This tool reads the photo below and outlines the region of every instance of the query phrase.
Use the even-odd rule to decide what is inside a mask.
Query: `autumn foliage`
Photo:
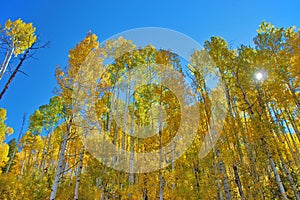
[[[0,199],[157,199],[300,199],[300,91],[300,30],[294,27],[278,28],[267,22],[262,22],[251,45],[242,45],[234,49],[229,47],[224,38],[214,37],[204,42],[204,49],[211,58],[223,84],[226,98],[222,100],[226,108],[226,114],[219,141],[205,158],[199,158],[199,151],[209,127],[212,116],[210,109],[212,105],[208,97],[212,94],[207,87],[205,76],[214,73],[211,63],[203,63],[202,53],[196,50],[186,66],[179,56],[162,49],[157,49],[150,44],[143,48],[139,48],[131,41],[121,38],[100,44],[96,35],[90,33],[69,52],[69,60],[66,67],[57,67],[56,72],[57,86],[56,94],[50,99],[48,104],[40,106],[28,119],[28,128],[20,137],[7,143],[5,137],[14,131],[6,123],[6,109],[0,109]],[[155,103],[165,109],[166,120],[158,135],[145,139],[140,139],[124,134],[112,117],[110,101],[113,97],[112,88],[123,75],[141,64],[150,65],[156,63],[163,64],[173,69],[184,76],[190,74],[192,88],[196,92],[200,110],[198,131],[191,146],[181,157],[165,168],[148,173],[126,173],[115,170],[105,165],[94,157],[87,149],[81,138],[85,133],[82,127],[77,126],[78,119],[84,123],[85,118],[75,118],[73,106],[77,96],[86,97],[92,90],[96,95],[95,104],[85,106],[96,111],[97,121],[103,130],[109,132],[108,140],[119,148],[128,151],[138,153],[152,151],[166,145],[176,133],[181,116],[178,101],[167,88],[152,86],[139,88],[134,95],[134,101],[128,97],[127,102],[120,102],[118,106],[127,105],[126,113],[134,118],[137,125],[148,125],[153,123],[148,112]],[[13,22],[9,20],[6,24],[6,30],[11,42],[14,55],[23,54],[37,39],[34,35],[35,29],[31,24],[25,24],[20,20]],[[89,61],[89,65],[85,65],[87,56],[96,51],[101,55],[100,62]],[[107,70],[99,78],[89,73],[91,68],[100,69],[105,66]],[[74,85],[79,81],[86,90],[77,94]],[[113,58],[111,63],[103,62],[106,55]],[[200,68],[206,64],[208,70],[196,71],[195,67]],[[130,49],[129,53],[119,55],[125,49]],[[182,92],[182,97],[187,97],[188,93]],[[258,80],[256,74],[261,72],[261,76]]]

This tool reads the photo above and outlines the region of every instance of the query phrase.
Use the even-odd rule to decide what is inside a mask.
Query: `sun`
[[[262,80],[263,76],[264,75],[260,72],[258,72],[258,74],[257,72],[255,76],[258,81]]]

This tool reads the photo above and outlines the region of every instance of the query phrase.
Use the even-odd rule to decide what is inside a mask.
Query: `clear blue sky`
[[[141,27],[162,27],[172,29],[183,33],[191,37],[201,44],[212,36],[222,36],[234,47],[243,44],[252,44],[252,39],[255,35],[259,25],[263,20],[268,21],[279,27],[300,26],[300,0],[294,0],[274,1],[254,0],[212,0],[208,1],[194,0],[174,0],[170,1],[164,0],[137,0],[79,1],[57,0],[40,1],[36,0],[17,1],[13,0],[3,0],[1,4],[0,23],[4,24],[7,19],[15,20],[21,18],[26,22],[32,22],[36,28],[41,40],[50,42],[50,48],[39,50],[34,59],[27,60],[22,67],[29,77],[19,73],[0,102],[0,107],[7,108],[8,118],[7,123],[14,128],[17,135],[21,126],[23,113],[32,114],[40,105],[48,103],[49,98],[53,95],[53,90],[56,85],[54,74],[56,65],[66,66],[69,49],[74,47],[79,41],[83,39],[89,30],[98,35],[100,42],[115,34],[129,29]],[[0,82],[1,90],[4,83]],[[14,135],[7,138],[11,139]]]

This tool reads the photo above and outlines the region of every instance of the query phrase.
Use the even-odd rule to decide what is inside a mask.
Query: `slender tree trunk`
[[[29,53],[30,49],[29,47],[25,52],[22,58],[21,58],[19,63],[11,75],[9,79],[3,89],[1,93],[0,94],[0,98],[1,100],[3,96],[6,91],[14,78],[19,70],[23,63],[27,57]]]
[[[42,158],[41,165],[40,169],[42,172],[40,179],[41,180],[42,180],[45,172],[45,168],[46,168],[48,167],[45,167],[46,165],[47,160],[51,143],[52,134],[51,132],[53,131],[49,131],[48,136],[48,142],[46,147],[45,148],[45,152],[43,154]]]
[[[116,125],[114,128],[114,134],[113,145],[114,143],[116,150],[115,148],[115,152],[117,152],[117,147],[118,149],[117,144],[118,128]],[[117,120],[119,117],[119,111],[118,113],[119,105],[119,100],[118,102],[119,96],[119,86],[117,89],[117,95],[116,99],[117,99],[115,107],[116,106],[114,109],[117,111],[116,114],[116,116],[115,116]],[[114,156],[115,158],[113,160],[115,163],[117,160],[116,156]]]
[[[15,157],[16,153],[18,149],[18,145],[22,134],[23,134],[23,130],[26,118],[26,114],[24,113],[22,121],[21,129],[20,130],[17,141],[16,140],[17,145],[16,148],[15,148],[13,153],[9,161],[9,163],[6,169],[6,172],[4,173],[8,173],[12,165],[12,163]]]
[[[298,190],[297,191],[297,186],[294,181],[292,176],[283,158],[281,157],[280,157],[282,164],[283,168],[285,171],[287,175],[288,179],[292,186],[292,187],[296,200],[300,200],[300,196]]]
[[[297,155],[300,156],[299,148],[296,142],[289,126],[288,125],[287,121],[284,119],[284,121],[288,130],[290,136],[293,143],[293,146],[296,151]]]
[[[197,194],[197,196],[200,195],[200,186],[201,188],[200,183],[200,178],[199,169],[196,163],[194,162],[193,161],[194,174],[196,182]],[[173,190],[175,188],[174,186]]]
[[[230,191],[228,178],[226,173],[226,169],[224,164],[220,157],[220,153],[218,149],[216,147],[216,154],[218,161],[219,168],[222,176],[222,180],[225,193],[225,196],[227,200],[231,200],[231,196]]]
[[[216,163],[216,161],[214,161],[214,166],[215,176],[217,177],[217,181],[218,193],[219,200],[223,200],[224,199],[223,196],[221,186],[220,180],[217,174],[218,174],[217,171],[218,171]]]
[[[172,170],[174,173],[175,169],[175,146],[174,141],[171,142],[172,154],[172,159],[171,164]],[[172,184],[172,189],[174,190],[176,187],[176,178]],[[199,179],[197,179],[197,186],[200,186],[199,181]],[[200,189],[200,187],[196,187],[198,188],[198,193]],[[199,172],[195,172],[195,176],[196,174],[197,173]],[[196,167],[198,170],[197,166]]]
[[[290,83],[288,81],[287,85],[289,89],[293,96],[295,102],[298,108],[299,110],[300,108],[300,102],[298,98],[297,97],[294,86]]]
[[[131,84],[130,79],[131,78],[130,73],[130,69],[128,72],[128,79],[125,86],[126,90],[125,88],[126,95],[125,93],[125,99],[124,116],[124,122],[123,127],[122,142],[121,147],[124,152],[125,150],[125,140],[127,127],[128,109],[129,102],[130,96],[130,88]]]
[[[163,89],[161,84],[160,89],[160,97],[159,106],[160,104],[159,113],[159,143],[160,159],[160,169],[161,167],[161,163],[163,159],[162,150],[162,133],[163,129],[162,120],[162,97]],[[161,170],[159,172],[159,189],[160,187],[159,194],[159,199],[162,200],[164,199],[163,195],[164,189],[164,179]]]
[[[24,159],[23,159],[21,167],[20,172],[18,179],[19,181],[21,174],[22,176],[24,171],[25,165],[25,164],[27,156],[26,151],[22,150],[24,151]]]
[[[261,139],[263,146],[267,154],[270,164],[270,165],[275,176],[276,181],[279,188],[279,190],[284,200],[286,200],[287,199],[286,192],[283,185],[281,178],[276,167],[276,165],[273,159],[272,153],[270,151],[267,143],[263,135],[261,138]],[[262,117],[264,114],[266,118],[269,131],[272,133],[272,131],[270,127],[270,123],[266,112],[264,108],[264,102],[263,102],[261,93],[260,88],[258,84],[256,84],[256,88],[258,92],[258,99],[261,111],[261,113],[260,117]]]
[[[147,188],[144,188],[143,191],[143,200],[148,200],[148,193]]]
[[[71,121],[73,120],[70,120],[67,125],[67,129],[65,134],[64,135],[59,155],[59,159],[58,164],[54,181],[51,189],[50,200],[54,200],[56,196],[58,186],[61,174],[62,174],[64,168],[63,164],[64,166],[65,153],[67,145],[69,134],[71,130]]]
[[[247,133],[248,130],[249,132],[249,128],[247,124],[248,123],[246,119],[245,112],[244,113],[244,118],[245,128],[243,127],[242,120],[241,120],[237,117],[238,124],[239,128],[241,131],[242,135],[242,139],[244,144],[246,148],[247,153],[249,157],[250,163],[249,168],[250,166],[250,176],[254,176],[255,180],[253,180],[253,184],[256,185],[259,180],[259,176],[258,172],[256,168],[255,156],[255,150],[252,143],[249,140],[249,136]],[[252,191],[247,189],[247,187],[245,187],[246,194],[248,194],[248,198],[252,199],[253,198],[252,193]],[[234,112],[236,116],[240,116],[239,115],[236,104],[234,104],[233,107]],[[258,190],[261,199],[263,196],[262,190],[260,187]]]
[[[264,138],[260,139],[262,140],[265,150],[266,149],[268,157],[270,164],[270,165],[275,176],[276,182],[279,188],[279,190],[284,200],[287,200],[286,192],[283,185],[282,181],[277,169],[274,161],[272,155],[267,146],[267,144]]]
[[[160,169],[159,176],[159,189],[160,187],[159,194],[159,200],[163,200],[164,199],[163,195],[164,189],[164,178],[163,178],[161,170]]]
[[[276,180],[277,183],[281,194],[283,198],[283,199],[287,200],[287,198],[285,190],[279,174],[274,161],[271,155],[270,154],[271,153],[267,153],[269,154],[269,159],[271,167],[274,173]]]
[[[15,48],[13,46],[9,52],[7,52],[7,53],[1,67],[0,74],[0,80],[1,80],[3,76],[6,71],[7,67],[8,66],[14,52]]]
[[[245,101],[248,107],[248,109],[251,115],[253,116],[254,114],[252,107],[252,106],[246,93],[240,81],[237,73],[234,73],[235,76],[238,84],[238,86],[240,89],[243,95]]]
[[[134,183],[134,172],[133,174],[134,166],[134,139],[132,138],[130,138],[130,169],[129,178],[129,182],[132,186]]]
[[[287,115],[290,122],[294,130],[298,140],[300,143],[300,133],[298,129],[295,121],[293,117],[288,109],[285,109],[285,112],[289,113]]]
[[[81,178],[81,174],[83,166],[83,161],[85,149],[85,147],[83,146],[80,154],[78,168],[77,167],[76,178],[76,182],[74,196],[74,200],[78,200],[79,198],[79,187]]]
[[[32,148],[33,143],[31,143],[30,146],[29,152],[28,159],[26,167],[26,172],[28,172],[30,167],[32,156],[32,152],[33,146]]]
[[[235,177],[235,181],[238,187],[239,193],[242,200],[246,199],[245,198],[244,193],[242,187],[242,183],[241,183],[237,168],[237,166],[233,165],[233,168]]]
[[[281,135],[284,137],[287,144],[292,155],[293,159],[298,166],[300,165],[300,163],[297,156],[294,151],[294,149],[298,150],[297,146],[296,146],[293,148],[291,143],[288,137],[287,137],[288,135],[285,130],[285,128],[283,122],[278,118],[278,114],[273,107],[269,109],[270,116],[276,115],[275,116],[276,121],[279,121],[279,131],[280,131],[283,133],[281,134],[278,133],[276,134],[278,138],[281,143],[285,143],[282,138]],[[286,121],[287,120],[284,120],[286,127],[290,132],[289,127]],[[275,122],[272,123],[275,124]],[[271,111],[272,109],[272,113]]]
[[[135,95],[133,98],[133,108],[131,118],[131,128],[130,132],[131,130],[130,145],[130,169],[129,178],[129,182],[132,186],[134,183],[134,172],[133,174],[134,166],[134,138],[131,136],[133,135],[135,130],[133,129],[135,128],[134,123],[134,111],[135,99]]]
[[[122,155],[124,155],[124,153],[126,150],[126,135],[128,115],[128,108],[130,96],[130,83],[131,85],[130,78],[130,70],[128,70],[128,77],[127,81],[125,85],[125,99],[124,116],[123,114],[124,119],[123,119],[124,121],[122,133],[121,143]],[[123,187],[122,183],[120,183],[120,187],[122,188]],[[128,196],[130,197],[131,194],[129,192]],[[126,164],[125,162],[124,164]]]
[[[8,173],[9,172],[13,161],[17,150],[17,147],[15,147],[13,151],[13,153],[10,158],[9,161],[8,165],[6,169],[5,173]]]

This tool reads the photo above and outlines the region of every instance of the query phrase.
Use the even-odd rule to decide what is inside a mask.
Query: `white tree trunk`
[[[130,96],[130,88],[131,84],[130,79],[131,78],[130,73],[130,69],[128,72],[128,81],[126,83],[125,88],[126,86],[125,93],[126,91],[125,97],[125,101],[124,116],[124,120],[123,129],[122,140],[121,147],[124,152],[125,150],[125,140],[127,127],[128,115],[128,108]]]
[[[85,149],[84,145],[83,147],[80,154],[79,163],[77,170],[76,177],[76,182],[74,196],[74,200],[78,200],[79,194],[79,189],[81,174],[83,166],[83,161]]]
[[[164,181],[161,171],[159,174],[160,185],[159,183],[160,188],[159,195],[159,200],[163,200],[164,198],[163,199],[164,185]]]
[[[14,48],[13,46],[9,52],[7,52],[7,53],[1,67],[0,72],[0,80],[1,80],[4,74],[11,59],[14,52]]]
[[[67,125],[67,131],[64,135],[64,137],[61,145],[61,149],[60,149],[58,165],[54,181],[51,189],[50,200],[54,200],[56,196],[58,185],[60,178],[61,175],[63,171],[64,167],[63,164],[64,166],[65,153],[67,145],[69,135],[71,127],[70,126],[72,125],[68,124]]]
[[[284,200],[287,200],[287,198],[285,190],[279,174],[274,161],[270,152],[268,151],[270,150],[267,150],[269,161],[272,169],[275,176],[276,181],[278,185],[280,192]]]
[[[218,163],[222,177],[222,180],[225,193],[225,196],[227,200],[231,200],[231,196],[230,192],[229,183],[227,175],[226,170],[224,163],[221,159],[220,157],[220,153],[218,149],[216,147],[216,155],[218,159]]]
[[[26,163],[27,154],[25,150],[24,153],[24,158],[22,162],[22,165],[20,171],[20,175],[23,175],[24,170],[25,166],[25,161]]]
[[[219,200],[223,200],[223,196],[221,186],[220,180],[217,174],[217,166],[215,160],[214,163],[214,167],[215,175],[217,178],[218,193]]]
[[[163,159],[162,146],[162,134],[163,128],[162,119],[163,121],[162,116],[163,118],[162,113],[162,89],[163,89],[161,85],[160,90],[160,102],[159,102],[160,104],[159,113],[160,111],[159,116],[159,134],[160,142],[159,140],[160,144],[159,146],[160,154],[160,167],[161,169],[161,163]],[[159,184],[160,188],[159,197],[160,200],[163,200],[164,185],[164,181],[161,170],[160,170],[159,175],[159,179],[160,183]]]
[[[283,158],[281,156],[281,159],[282,165],[287,175],[288,179],[292,186],[296,200],[300,200],[300,196],[297,190],[297,186],[294,181],[292,176],[287,166],[286,165],[286,164]]]
[[[135,130],[133,129],[135,128],[134,123],[134,109],[135,99],[133,99],[133,109],[131,117],[131,128],[130,132],[131,130],[130,145],[130,169],[129,178],[129,182],[132,186],[134,183],[134,172],[133,174],[134,166],[134,138],[131,136],[133,135]]]

